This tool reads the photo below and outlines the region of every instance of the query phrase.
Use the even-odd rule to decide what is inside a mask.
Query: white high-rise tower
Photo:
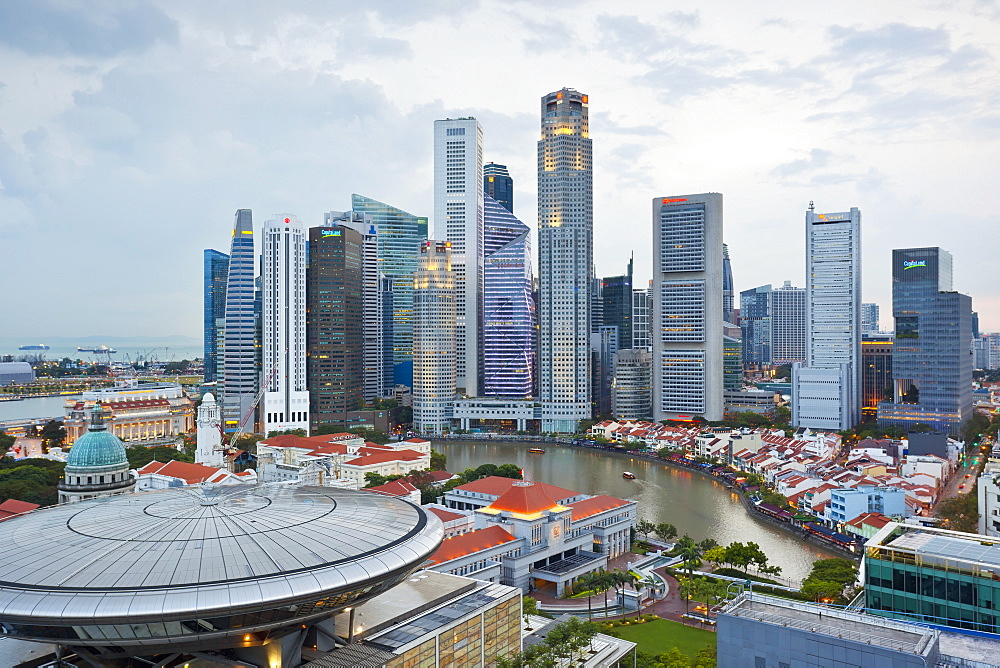
[[[476,118],[435,120],[434,135],[434,171],[435,179],[434,202],[435,239],[450,242],[452,268],[456,278],[457,356],[457,384],[460,392],[470,396],[479,396],[482,359],[482,331],[484,263],[483,131]]]
[[[690,420],[699,416],[712,422],[723,418],[723,233],[723,196],[718,193],[661,197],[653,200],[653,277],[650,328],[652,351],[653,419],[658,420]]]
[[[223,467],[223,457],[221,437],[221,408],[212,393],[206,393],[197,412],[196,452],[195,457],[196,463],[217,467]]]
[[[450,260],[450,246],[448,242],[430,240],[421,245],[418,269],[414,276],[413,397],[413,426],[419,432],[439,434],[450,425],[447,415],[449,405],[456,399],[456,302],[455,277]]]
[[[267,220],[262,229],[263,242],[261,268],[263,312],[262,343],[262,382],[265,388],[262,411],[265,434],[279,430],[302,429],[309,433],[309,397],[306,374],[306,226],[295,217],[287,214]]]
[[[793,365],[792,392],[792,425],[814,429],[841,430],[852,428],[859,421],[861,398],[861,300],[861,255],[860,232],[861,215],[859,209],[853,208],[848,212],[816,214],[811,205],[806,214],[806,257],[807,363]]]
[[[538,236],[539,258],[539,396],[542,406],[542,432],[574,433],[579,421],[591,417],[591,354],[590,350],[593,237],[593,191],[592,148],[589,136],[589,97],[573,89],[565,88],[541,98],[541,138],[538,144]]]

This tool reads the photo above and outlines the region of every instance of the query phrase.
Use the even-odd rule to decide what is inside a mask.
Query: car
[[[965,488],[965,484],[960,484],[958,487],[959,490],[961,490]]]
[[[965,474],[964,478],[965,477],[967,479],[971,477],[971,474]]]

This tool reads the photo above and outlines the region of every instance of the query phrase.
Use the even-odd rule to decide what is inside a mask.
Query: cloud
[[[770,174],[780,179],[785,179],[790,177],[797,176],[805,172],[814,170],[824,168],[828,165],[833,155],[831,151],[815,148],[809,152],[807,157],[782,164],[774,168]]]
[[[613,119],[610,112],[603,111],[591,114],[592,121],[592,125],[599,126],[602,134],[614,134],[648,136],[661,136],[668,134],[663,128],[652,125],[624,125],[620,124]]]
[[[159,9],[144,3],[122,6],[109,3],[60,3],[47,0],[34,0],[30,2],[0,2],[0,43],[32,55],[74,55],[88,57],[108,57],[126,53],[143,52],[159,42],[176,43],[178,36],[178,24]]]
[[[793,185],[801,187],[825,187],[852,184],[862,193],[870,193],[885,185],[887,181],[886,176],[873,166],[863,171],[843,171],[843,167],[857,164],[857,157],[848,155],[837,155],[832,151],[813,147],[805,157],[778,165],[770,171],[770,176],[786,185]]]
[[[872,29],[860,29],[856,27],[832,26],[826,32],[835,45],[824,59],[848,61],[879,59],[903,60],[933,56],[948,56],[951,52],[949,46],[950,34],[943,28],[927,28],[898,23],[891,23]]]

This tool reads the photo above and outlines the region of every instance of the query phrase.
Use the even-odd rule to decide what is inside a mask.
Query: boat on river
[[[636,479],[636,475],[635,474],[628,471],[626,471],[622,473],[622,477],[629,480]]]
[[[547,451],[546,450],[541,448],[530,448],[529,447],[528,452],[534,454],[543,454]]]

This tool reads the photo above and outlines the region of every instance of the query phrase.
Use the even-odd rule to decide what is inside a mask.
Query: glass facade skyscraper
[[[381,274],[391,281],[392,311],[393,383],[412,387],[413,382],[413,277],[417,269],[421,245],[427,240],[428,222],[426,217],[420,217],[379,201],[355,193],[352,197],[352,210],[368,217],[378,231],[378,260]]]
[[[723,321],[729,323],[735,324],[734,301],[734,284],[728,246],[727,244],[723,244],[723,262],[722,266],[723,270],[722,282],[723,290]]]
[[[631,347],[633,336],[632,318],[633,314],[632,288],[633,280],[633,259],[630,258],[626,273],[620,276],[604,277],[601,282],[602,326],[617,326],[618,336],[617,350],[624,350]]]
[[[254,417],[250,410],[258,390],[260,359],[260,342],[259,335],[260,303],[258,299],[255,263],[254,235],[251,209],[241,209],[236,212],[227,279],[225,306],[225,320],[223,354],[223,384],[222,397],[224,422],[226,431],[252,431],[254,427]]]
[[[536,355],[535,348],[535,308],[532,296],[532,281],[530,255],[529,228],[492,197],[485,195],[484,244],[485,248],[484,293],[483,395],[526,398],[533,394]]]
[[[752,365],[769,365],[771,361],[771,285],[769,284],[740,292],[740,326],[742,334],[743,356],[743,362]]]
[[[217,382],[219,375],[219,361],[220,335],[224,328],[225,306],[229,264],[229,255],[212,249],[205,249],[203,259],[203,267],[204,351],[204,382]]]
[[[484,193],[491,197],[509,212],[513,214],[513,182],[505,165],[490,162],[483,166]]]
[[[938,247],[893,250],[893,314],[895,321],[895,340],[892,353],[893,401],[878,404],[879,424],[892,424],[906,428],[920,423],[957,435],[960,425],[973,413],[972,380],[973,361],[969,343],[972,338],[971,297],[952,291],[952,256]]]

